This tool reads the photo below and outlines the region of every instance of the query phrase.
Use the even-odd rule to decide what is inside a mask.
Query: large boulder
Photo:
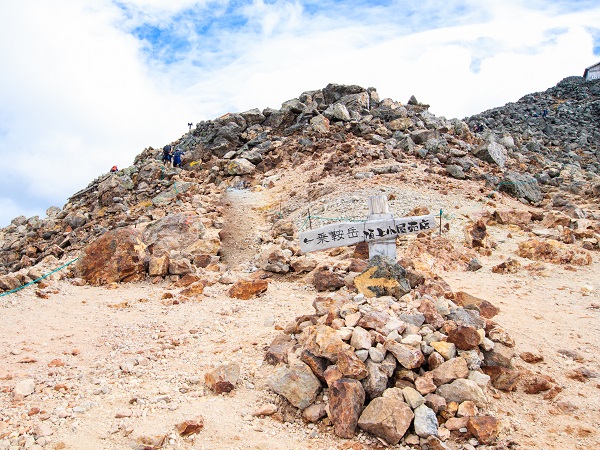
[[[519,199],[524,199],[534,204],[538,203],[544,198],[536,179],[531,175],[514,172],[508,172],[505,176],[499,187],[499,190],[506,192],[512,196]]]
[[[148,246],[148,250],[155,256],[160,256],[164,254],[168,254],[172,251],[181,251],[192,245],[204,237],[205,232],[205,228],[197,214],[192,212],[187,212],[167,216],[153,223],[146,228],[143,235],[143,240]]]
[[[476,155],[477,157],[489,163],[495,164],[501,168],[505,166],[507,158],[507,151],[505,147],[494,141],[483,143],[477,150]]]
[[[130,281],[136,281],[144,278],[145,274],[144,260],[147,254],[146,247],[142,241],[142,236],[140,232],[132,228],[120,228],[104,234],[84,248],[77,264],[78,276],[84,279],[90,284],[99,285],[113,282]]]

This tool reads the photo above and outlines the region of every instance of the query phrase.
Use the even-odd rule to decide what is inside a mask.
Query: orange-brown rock
[[[519,355],[522,360],[528,363],[533,364],[541,362],[545,359],[543,357],[541,354],[526,351],[524,352],[523,352]]]
[[[492,267],[492,272],[495,273],[505,274],[512,273],[517,273],[521,267],[521,264],[516,260],[509,258],[507,260],[497,265]]]
[[[316,290],[320,292],[325,291],[333,291],[341,288],[345,286],[345,274],[334,272],[327,270],[318,270],[314,275],[313,280],[313,284]]]
[[[192,284],[186,288],[181,291],[180,294],[187,297],[194,297],[199,295],[202,294],[205,287],[205,284],[201,281],[199,281]]]
[[[516,391],[518,383],[520,379],[520,372],[516,370],[507,368],[500,366],[485,366],[481,368],[486,375],[490,376],[491,384],[496,388],[505,391]]]
[[[140,280],[145,277],[144,259],[146,255],[146,248],[141,239],[141,232],[132,228],[121,228],[109,231],[104,234],[84,248],[77,264],[78,275],[89,283],[95,285],[107,284],[115,282]]]
[[[186,420],[176,425],[176,428],[180,436],[187,436],[193,434],[198,434],[204,427],[204,420],[201,416],[194,419]]]
[[[369,250],[368,243],[364,241],[360,242],[354,246],[354,250],[353,257],[359,259],[367,260],[369,257]]]
[[[540,375],[536,374],[527,377],[524,381],[524,389],[525,393],[530,394],[536,394],[543,391],[549,391],[553,386],[553,380],[549,377],[545,375]]]
[[[261,293],[265,292],[268,288],[268,281],[264,280],[239,280],[229,289],[228,294],[231,297],[240,299],[247,300]]]
[[[158,257],[152,256],[149,259],[149,263],[148,272],[150,276],[163,276],[167,275],[169,266],[169,255],[165,254]]]
[[[499,209],[494,212],[494,218],[498,223],[503,224],[509,224],[521,226],[524,226],[530,223],[532,219],[532,214],[527,211],[519,209]]]
[[[189,273],[185,275],[175,283],[176,288],[177,287],[186,287],[200,280],[200,276],[199,276],[195,274]]]
[[[481,443],[487,445],[493,444],[496,440],[500,431],[501,421],[493,416],[478,416],[478,417],[470,417],[467,423],[467,428],[472,435]]]
[[[460,306],[467,307],[473,307],[479,311],[481,316],[490,319],[496,315],[501,311],[497,307],[488,301],[477,297],[467,293],[463,291],[459,291],[454,293],[454,302]]]
[[[342,373],[343,373],[344,377],[360,380],[366,377],[368,373],[364,363],[357,357],[353,350],[348,349],[338,352],[337,366]]]
[[[492,247],[487,230],[485,223],[481,218],[475,222],[469,224],[465,226],[464,231],[465,239],[467,246],[474,248],[488,248]]]
[[[547,262],[558,264],[590,265],[592,261],[591,255],[588,251],[564,244],[552,239],[544,240],[533,239],[520,243],[518,249],[518,255],[522,257],[534,260],[541,260]]]
[[[361,382],[357,380],[344,378],[331,382],[329,393],[329,408],[332,421],[334,425],[334,431],[337,436],[348,439],[352,438],[358,423],[358,420],[364,408],[365,392]]]
[[[481,337],[477,331],[476,327],[466,326],[460,326],[449,328],[448,333],[448,337],[447,342],[454,343],[459,350],[470,350],[478,347]]]

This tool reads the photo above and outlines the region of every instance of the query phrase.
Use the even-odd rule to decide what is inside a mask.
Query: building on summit
[[[600,79],[600,62],[597,63],[585,69],[583,77],[588,81],[599,79]]]

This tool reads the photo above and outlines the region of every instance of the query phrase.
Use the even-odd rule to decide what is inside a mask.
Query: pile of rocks
[[[397,298],[390,296],[367,298],[361,293],[353,296],[338,293],[316,298],[313,304],[316,313],[299,317],[274,339],[265,356],[266,361],[276,366],[270,382],[271,389],[284,397],[294,406],[302,410],[302,416],[306,422],[326,421],[333,424],[336,436],[353,438],[357,427],[392,445],[402,442],[406,444],[426,444],[433,448],[447,448],[443,442],[454,432],[461,436],[472,436],[481,444],[494,443],[502,429],[502,420],[479,412],[488,404],[487,388],[491,378],[484,373],[487,367],[510,368],[514,342],[497,324],[490,320],[499,311],[491,303],[463,293],[444,296],[420,295],[414,291]]]

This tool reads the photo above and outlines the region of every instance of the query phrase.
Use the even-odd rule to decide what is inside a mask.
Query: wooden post
[[[397,259],[396,239],[395,236],[393,238],[380,240],[369,243],[369,259],[379,256],[385,257],[395,263]],[[370,196],[368,200],[369,211],[368,220],[393,219],[393,215],[389,211],[387,197],[387,195]]]

